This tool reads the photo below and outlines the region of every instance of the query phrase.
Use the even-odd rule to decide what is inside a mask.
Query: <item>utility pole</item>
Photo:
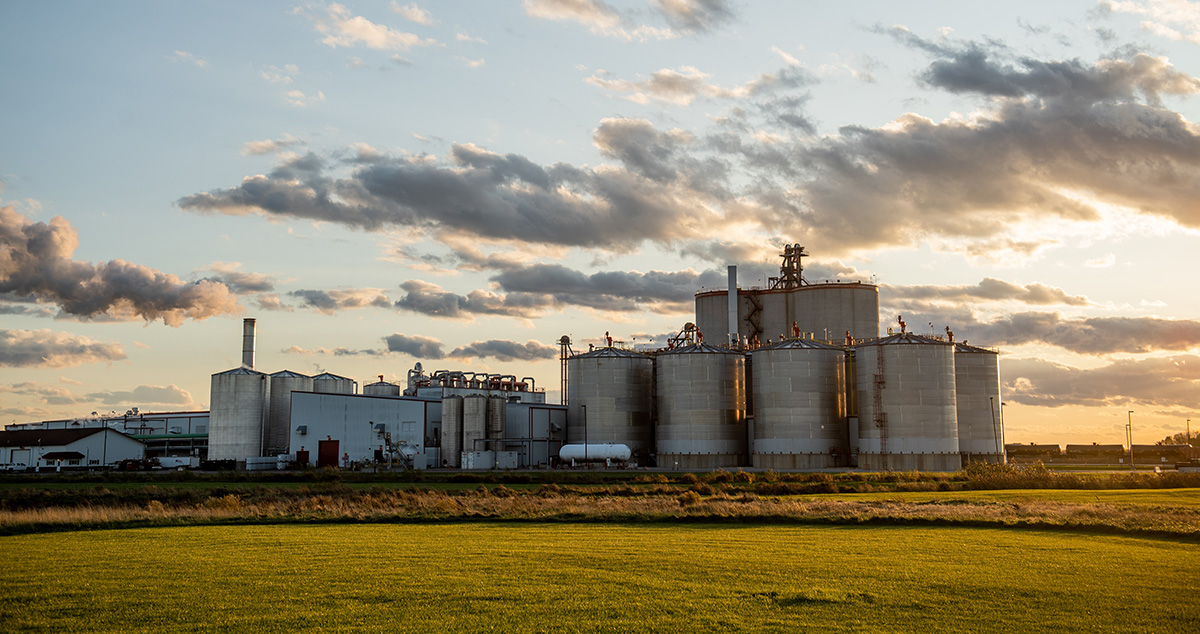
[[[1127,440],[1129,447],[1130,469],[1132,472],[1134,469],[1134,456],[1131,425],[1131,419],[1133,411],[1128,411],[1128,418],[1126,427],[1127,435]]]
[[[1193,459],[1193,455],[1191,446],[1190,427],[1190,418],[1186,419],[1186,423],[1188,451],[1188,456],[1189,462]]]

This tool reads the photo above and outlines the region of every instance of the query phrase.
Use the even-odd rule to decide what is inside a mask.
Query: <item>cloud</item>
[[[551,297],[539,294],[512,293],[506,296],[482,290],[474,290],[464,296],[447,291],[438,285],[418,280],[409,280],[399,286],[407,293],[395,303],[397,309],[435,317],[455,319],[469,319],[477,315],[491,315],[524,318],[538,317],[544,309],[552,305]]]
[[[731,2],[727,0],[655,0],[658,9],[666,18],[671,25],[686,32],[706,32],[714,30],[732,21],[735,16]]]
[[[343,347],[330,348],[322,347],[311,349],[307,349],[293,345],[281,350],[282,353],[288,354],[312,355],[316,354],[334,356],[382,356],[388,354],[387,350],[367,349],[356,350]]]
[[[1036,305],[1048,305],[1089,306],[1093,304],[1085,297],[1069,295],[1062,289],[1034,282],[1024,286],[992,278],[985,278],[979,284],[942,286],[928,285],[895,286],[886,284],[879,286],[883,301],[890,305],[896,301],[913,300],[944,302],[958,304],[975,303],[981,300],[996,302],[1013,302]]]
[[[323,92],[319,91],[314,95],[307,94],[299,90],[292,90],[285,93],[284,98],[289,104],[298,107],[306,107],[314,103],[325,101],[325,96]]]
[[[175,62],[192,64],[200,68],[208,68],[208,62],[203,58],[188,52],[176,50],[170,57],[171,61]]]
[[[598,71],[584,81],[589,84],[614,93],[625,94],[624,98],[644,105],[652,100],[684,106],[689,105],[697,98],[743,99],[772,91],[805,85],[810,80],[802,70],[790,66],[770,75],[765,74],[740,86],[733,88],[724,88],[708,81],[710,75],[693,66],[683,66],[677,69],[664,69],[656,71],[647,78],[638,80],[622,80],[605,71]]]
[[[1137,403],[1155,406],[1193,408],[1200,399],[1200,357],[1190,355],[1136,360],[1119,360],[1105,366],[1084,369],[1040,359],[1002,359],[1001,373],[1006,401],[1043,407],[1084,406],[1098,407],[1125,406]]]
[[[289,292],[289,296],[301,299],[304,306],[313,308],[322,314],[331,315],[340,310],[374,307],[390,308],[392,304],[390,299],[385,295],[382,289],[374,288],[358,289],[312,290],[303,289]]]
[[[433,25],[434,21],[428,11],[421,9],[414,3],[402,6],[394,0],[391,3],[391,9],[405,19],[423,26],[428,26]]]
[[[478,341],[456,348],[447,356],[457,358],[481,358],[492,357],[502,362],[521,361],[534,361],[558,358],[559,348],[531,340],[523,344],[507,340],[488,340]]]
[[[1145,353],[1159,351],[1187,351],[1200,347],[1200,321],[1188,320],[1168,320],[1150,317],[1098,317],[1075,319],[1065,318],[1057,313],[1025,312],[964,328],[959,338],[968,332],[971,339],[990,345],[1018,345],[1030,343],[1044,343],[1085,355],[1101,355],[1119,353]]]
[[[1090,259],[1084,262],[1084,266],[1090,268],[1106,268],[1114,266],[1116,262],[1116,257],[1114,253],[1109,253],[1101,257]]]
[[[139,318],[149,321],[161,319],[166,325],[179,326],[186,319],[204,319],[215,315],[236,314],[242,310],[235,296],[223,283],[205,280],[187,284],[174,275],[121,260],[113,260],[94,264],[70,259],[79,243],[77,233],[64,218],[56,217],[47,223],[33,222],[8,207],[0,207],[0,292],[31,296],[39,302],[56,303],[64,314],[90,319],[130,320]]]
[[[72,394],[69,389],[55,385],[47,385],[30,381],[9,385],[0,385],[0,393],[6,393],[28,397],[35,397],[45,404],[52,405],[72,405],[80,402],[80,398]]]
[[[685,313],[694,310],[694,294],[701,286],[722,286],[727,278],[723,273],[716,271],[697,272],[689,269],[675,272],[653,271],[646,272],[628,271],[610,271],[587,274],[556,264],[538,264],[530,266],[502,271],[490,279],[508,293],[541,294],[552,296],[555,304],[581,306],[607,311],[632,311],[644,308],[663,313]]]
[[[152,405],[193,406],[194,402],[189,392],[173,384],[168,386],[139,386],[130,391],[114,391],[90,393],[85,396],[86,400],[98,401],[102,404],[107,405],[138,406]]]
[[[405,354],[414,357],[424,359],[440,359],[445,357],[441,342],[436,339],[417,335],[407,335],[396,333],[383,338],[389,352]]]
[[[213,273],[205,278],[206,279],[222,283],[232,292],[239,295],[246,294],[264,293],[273,291],[275,286],[275,276],[259,273],[252,273],[240,271],[241,263],[235,262],[218,262],[210,263],[207,271]]]
[[[464,32],[460,31],[456,33],[456,41],[463,42],[471,42],[483,44],[489,43],[481,37],[476,36],[472,36]]]
[[[321,42],[332,48],[352,48],[359,47],[383,51],[406,50],[419,46],[428,46],[438,44],[434,39],[423,39],[414,34],[395,30],[385,25],[374,23],[361,16],[355,16],[343,5],[334,3],[326,7],[315,6],[312,13],[307,16],[312,20],[316,29],[323,35]],[[307,11],[298,8],[296,12],[303,13]]]
[[[1200,5],[1186,0],[1146,0],[1141,2],[1133,1],[1103,1],[1099,4],[1108,11],[1146,16],[1146,20],[1141,23],[1142,28],[1158,36],[1174,40],[1184,40],[1200,44]]]
[[[259,155],[275,153],[287,148],[305,144],[304,140],[285,133],[281,138],[272,140],[250,141],[245,143],[242,151],[242,155]]]
[[[293,83],[293,76],[299,74],[299,69],[297,65],[293,64],[288,64],[281,68],[273,65],[264,67],[260,71],[260,76],[265,80],[271,83],[285,86]]]
[[[601,0],[524,0],[523,5],[527,15],[540,19],[558,21],[572,21],[587,27],[595,34],[631,41],[663,40],[676,38],[683,34],[702,33],[712,31],[733,21],[735,14],[729,0],[652,0],[649,9],[667,22],[668,27],[658,27],[636,23],[636,10],[622,11]]]
[[[38,330],[0,330],[0,365],[14,367],[71,367],[89,363],[108,363],[125,359],[126,355],[119,344],[97,342],[85,336],[42,329]]]

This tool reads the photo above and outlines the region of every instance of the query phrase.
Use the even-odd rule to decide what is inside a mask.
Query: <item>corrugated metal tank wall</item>
[[[1001,402],[998,352],[962,343],[955,343],[955,376],[959,449],[965,463],[971,461],[1004,463],[1003,438],[999,409]]]
[[[708,469],[748,465],[747,449],[745,364],[745,353],[697,344],[658,354],[656,371],[659,420],[655,432],[659,467],[687,469]]]
[[[383,381],[379,381],[371,384],[364,385],[362,392],[364,395],[387,396],[399,396],[401,391],[400,385]]]
[[[487,410],[488,396],[480,394],[473,394],[463,397],[462,452],[484,451],[487,447],[474,441],[486,439],[487,435]]]
[[[442,415],[441,457],[448,467],[459,468],[461,464],[463,418],[463,410],[464,406],[463,397],[458,395],[449,395],[442,399]]]
[[[831,283],[810,285],[788,290],[739,290],[739,334],[743,337],[751,336],[753,329],[749,321],[756,321],[762,330],[760,341],[764,344],[779,342],[781,337],[793,338],[793,322],[802,331],[835,342],[843,341],[847,330],[857,339],[875,338],[879,335],[879,312],[878,287],[872,284],[852,283]],[[710,343],[723,343],[727,340],[728,320],[727,292],[707,292],[696,295],[696,325]]]
[[[212,375],[211,380],[208,455],[209,460],[233,460],[244,462],[247,457],[259,457],[263,448],[263,437],[267,420],[269,389],[269,378],[266,374],[245,368],[239,368]]]
[[[953,344],[936,339],[908,333],[890,336],[855,347],[856,380],[859,397],[859,468],[874,470],[908,470],[947,471],[961,469],[958,441]]]
[[[344,377],[326,372],[313,377],[313,386],[312,391],[319,393],[334,394],[354,394],[356,383],[354,380]]]
[[[270,400],[267,432],[265,436],[265,455],[277,455],[289,452],[291,412],[291,392],[296,391],[313,392],[313,379],[305,375],[285,370],[270,375]]]
[[[504,437],[507,417],[507,400],[501,396],[489,398],[487,408],[487,437],[490,439],[498,439]],[[496,442],[491,444],[490,448],[494,451],[504,451],[503,443]]]
[[[615,443],[629,446],[635,457],[653,454],[653,431],[652,424],[654,371],[652,358],[640,353],[613,348],[604,348],[588,353],[576,355],[567,359],[568,379],[568,410],[567,443],[580,444],[585,440],[584,411],[586,406],[587,443]]]
[[[754,376],[751,391],[756,409],[754,429],[752,467],[768,469],[807,469],[845,466],[849,448],[846,421],[845,380],[845,352],[842,348],[807,340],[792,340],[753,352]]]

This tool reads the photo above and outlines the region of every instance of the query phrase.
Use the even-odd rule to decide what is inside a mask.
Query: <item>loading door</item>
[[[330,467],[335,468],[338,466],[339,454],[339,440],[320,440],[318,448],[317,468]]]

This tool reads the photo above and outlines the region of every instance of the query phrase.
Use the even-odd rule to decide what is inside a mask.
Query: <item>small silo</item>
[[[265,429],[267,424],[269,397],[269,376],[264,373],[242,367],[215,374],[211,378],[209,435],[208,442],[208,459],[213,460],[234,460],[243,465],[247,457],[259,457],[262,453]]]
[[[567,444],[588,444],[623,444],[629,447],[634,458],[644,460],[653,452],[653,430],[652,426],[654,362],[652,357],[636,352],[609,347],[570,357],[567,361],[568,382],[567,395],[568,413]]]
[[[507,420],[507,400],[502,396],[489,398],[487,406],[487,437],[490,439],[498,439],[504,437]],[[490,443],[492,451],[503,451],[505,448],[501,442]]]
[[[268,423],[265,439],[264,454],[269,456],[289,453],[291,411],[291,392],[296,391],[309,392],[313,390],[313,378],[305,375],[285,370],[270,375],[270,397]]]
[[[356,382],[352,379],[326,372],[313,376],[313,386],[312,391],[325,394],[355,394]]]
[[[704,344],[694,344],[658,354],[656,374],[657,383],[658,425],[654,428],[659,467],[690,469],[709,469],[748,465],[747,447],[745,353]]]
[[[999,355],[997,351],[956,342],[954,359],[955,373],[957,424],[959,448],[964,464],[971,461],[1004,462],[1002,422],[1000,418],[1001,397],[1000,392]]]
[[[961,469],[958,441],[953,344],[935,338],[907,333],[901,333],[857,345],[855,349],[855,371],[859,401],[858,467],[870,470],[906,470],[949,471]]]
[[[487,438],[487,410],[488,396],[481,394],[473,394],[463,397],[462,445],[460,450],[465,453],[470,452],[483,451],[487,448],[481,442],[476,442]]]
[[[464,398],[459,395],[449,395],[442,398],[441,452],[441,457],[447,467],[458,468],[461,464],[463,418]]]
[[[382,378],[377,382],[365,385],[364,384],[362,392],[364,395],[385,396],[397,397],[400,396],[401,389],[398,384],[383,381]]]
[[[849,452],[845,389],[845,352],[843,348],[811,340],[794,339],[752,352],[754,371],[751,392],[755,407],[751,466],[766,469],[812,469],[845,466]]]

